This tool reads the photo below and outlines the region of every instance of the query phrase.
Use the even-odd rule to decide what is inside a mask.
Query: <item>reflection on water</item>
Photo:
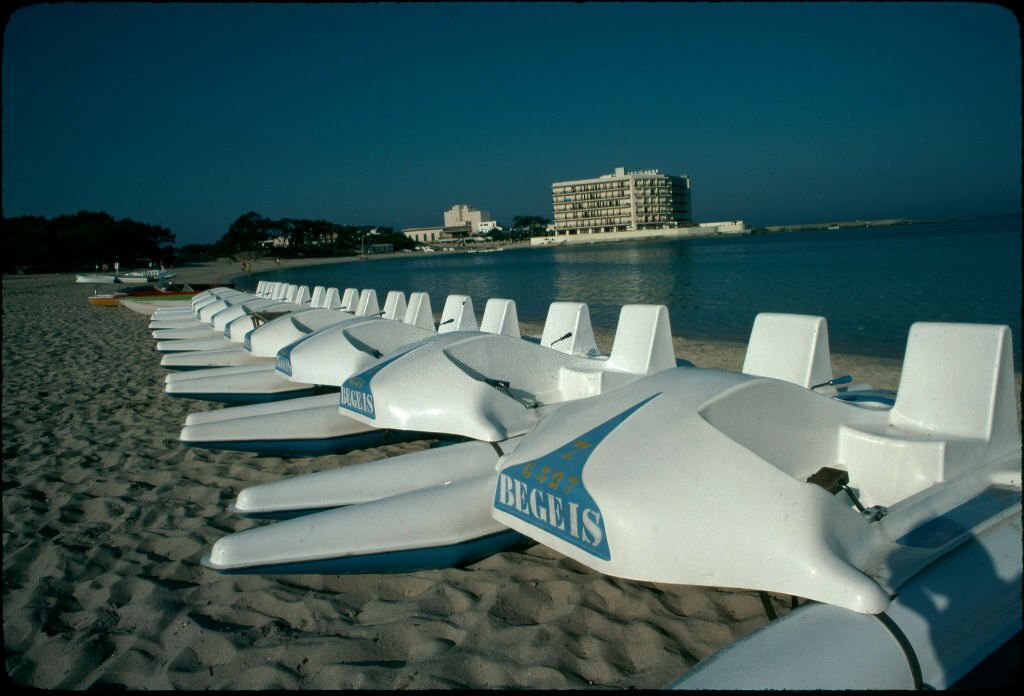
[[[1021,245],[1019,217],[1005,217],[907,226],[797,232],[747,236],[507,250],[497,253],[442,255],[410,254],[395,258],[272,272],[259,277],[305,284],[376,289],[381,300],[387,290],[428,291],[436,314],[449,293],[470,294],[479,317],[488,297],[514,298],[521,320],[542,322],[550,302],[558,300],[588,302],[594,326],[614,328],[623,303],[665,304],[669,309],[674,334],[688,337],[746,340],[756,313],[770,311],[823,315],[828,319],[833,350],[901,357],[909,325],[915,321],[959,321],[1009,324],[1019,339],[1021,296]],[[238,280],[254,287],[257,276]],[[1016,340],[1015,350],[1019,364],[1020,346]]]
[[[678,304],[678,281],[689,277],[686,261],[690,251],[687,245],[669,245],[659,253],[642,245],[630,245],[617,249],[603,245],[585,250],[563,249],[552,255],[555,295],[558,299],[587,302],[595,325],[612,327],[616,324],[620,308],[626,304]]]

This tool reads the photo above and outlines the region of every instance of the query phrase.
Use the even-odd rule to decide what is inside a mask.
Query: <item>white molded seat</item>
[[[378,315],[380,311],[375,290],[371,289],[365,289],[360,293],[358,305],[355,311],[355,316],[366,317]]]
[[[549,307],[542,334],[540,345],[572,355],[591,355],[599,353],[594,336],[587,304],[575,302],[553,302]]]
[[[343,293],[340,302],[340,309],[350,312],[354,314],[358,306],[360,294],[358,290],[354,288],[346,288]]]
[[[403,319],[403,323],[416,326],[431,331],[435,330],[433,315],[428,293],[424,292],[415,292],[410,294],[408,303],[405,314]]]
[[[326,289],[320,305],[322,308],[331,309],[339,309],[341,306],[341,301],[337,287],[332,287]]]
[[[310,304],[311,298],[308,286],[301,286],[295,288],[291,297],[290,302],[301,305],[306,304]]]
[[[921,323],[911,326],[896,400],[891,413],[891,421],[894,426],[926,432],[989,440],[1013,436],[1012,440],[1019,444],[1019,426],[1015,418],[1013,365],[1010,329],[1004,325],[937,323]]]
[[[951,480],[980,465],[1011,454],[1020,447],[1010,333],[1009,326],[947,323],[915,323],[910,330],[895,404],[880,424],[843,425],[839,431],[839,462],[851,471],[851,480],[857,468],[871,467],[875,481],[890,477],[889,490],[876,492],[887,498],[898,499],[935,482]]]
[[[659,305],[635,305],[626,305],[621,308],[611,353],[607,359],[596,358],[592,361],[561,368],[558,381],[559,389],[565,398],[582,398],[602,393],[633,380],[637,376],[649,375],[676,366],[676,362],[667,306]]]
[[[326,287],[318,285],[313,289],[309,304],[311,308],[322,308],[326,292]]]
[[[833,378],[828,337],[828,326],[825,318],[818,316],[777,313],[761,313],[755,317],[742,369],[743,374],[781,379],[805,387],[809,387],[827,382]]]
[[[506,335],[521,338],[516,306],[514,300],[508,299],[491,298],[487,301],[480,324],[480,331],[488,333]]]
[[[647,305],[633,304],[622,306],[608,363],[608,369],[641,375],[650,374],[677,366],[668,311],[665,305]]]
[[[475,331],[479,328],[476,320],[471,297],[467,295],[448,295],[442,311],[441,318],[436,329],[439,334],[457,331]]]
[[[389,291],[386,296],[383,310],[381,316],[386,319],[397,320],[403,319],[407,308],[406,305],[405,295],[400,291]]]

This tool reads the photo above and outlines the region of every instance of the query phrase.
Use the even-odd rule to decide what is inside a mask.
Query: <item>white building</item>
[[[439,227],[417,227],[415,228],[406,228],[402,230],[403,235],[412,240],[418,243],[423,244],[439,241],[443,236],[443,228]]]
[[[479,234],[481,225],[487,222],[493,222],[488,211],[476,209],[468,205],[462,204],[457,204],[448,210],[444,212],[444,228],[461,228],[468,225],[472,234]]]
[[[688,177],[662,174],[657,170],[644,170],[628,172],[620,166],[613,173],[590,179],[552,183],[552,195],[555,235],[567,235],[666,229],[690,226],[691,218],[690,181]]]
[[[406,237],[421,244],[426,244],[434,242],[453,241],[457,239],[463,240],[501,228],[499,224],[491,219],[489,211],[476,209],[471,206],[457,203],[443,213],[444,226],[440,227],[422,227],[406,228],[401,231]]]
[[[699,223],[699,228],[711,229],[718,234],[745,234],[749,232],[742,220],[732,220],[730,221],[709,222]]]

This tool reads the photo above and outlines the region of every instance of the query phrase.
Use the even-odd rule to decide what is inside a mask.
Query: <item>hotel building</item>
[[[670,229],[691,226],[691,212],[690,181],[688,177],[662,174],[657,170],[626,171],[620,167],[612,173],[592,179],[558,182],[552,183],[552,195],[555,235],[566,235]]]

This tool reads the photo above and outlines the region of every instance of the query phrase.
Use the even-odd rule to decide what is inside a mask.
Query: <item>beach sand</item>
[[[329,457],[286,459],[182,447],[176,439],[187,413],[219,405],[168,397],[146,317],[126,309],[88,306],[90,286],[74,284],[72,275],[4,276],[3,287],[3,627],[7,673],[15,683],[40,688],[214,689],[659,688],[711,653],[769,621],[757,592],[636,582],[603,576],[541,546],[499,554],[466,568],[393,575],[327,576],[227,576],[201,567],[199,560],[219,537],[260,524],[227,511],[237,492],[248,485],[423,448],[423,442],[392,445]],[[744,346],[677,340],[678,353],[700,366],[740,369]],[[900,361],[835,356],[837,375],[847,370],[878,387],[896,387]],[[237,263],[179,269],[178,280],[217,281],[237,276]],[[780,616],[791,606],[789,596],[769,595]]]

